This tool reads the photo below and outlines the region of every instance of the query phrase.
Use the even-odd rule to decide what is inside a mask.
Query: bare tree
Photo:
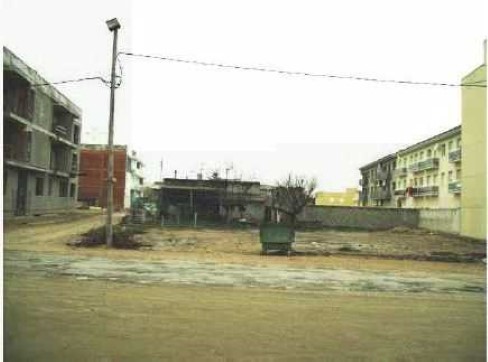
[[[278,182],[276,187],[273,192],[272,200],[272,204],[275,209],[284,213],[289,216],[292,225],[295,225],[297,216],[301,212],[305,206],[313,201],[313,197],[312,195],[316,187],[317,183],[315,178],[308,178],[301,176],[293,175],[291,172],[284,181]]]

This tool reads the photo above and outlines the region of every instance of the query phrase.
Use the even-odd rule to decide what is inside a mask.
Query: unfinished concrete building
[[[52,86],[35,71],[8,49],[3,47],[3,82],[4,170],[3,198],[4,216],[21,215],[33,215],[66,211],[75,207],[77,196],[77,179],[79,159],[79,148],[81,129],[81,110],[65,96]]]
[[[249,181],[217,179],[188,179],[166,178],[162,182],[157,184],[159,188],[159,204],[160,216],[165,223],[172,224],[191,224],[195,222],[212,223],[226,223],[238,221],[253,223],[259,223],[264,219],[267,206],[269,202],[270,192],[269,187],[261,186],[259,182]]]

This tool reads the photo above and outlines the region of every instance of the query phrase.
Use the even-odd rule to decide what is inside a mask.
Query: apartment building
[[[467,236],[479,239],[486,239],[487,227],[487,157],[487,125],[486,56],[486,39],[484,45],[484,51],[483,64],[473,70],[462,79],[462,84],[473,84],[482,85],[486,87],[462,87],[462,125],[463,131],[462,146],[463,152],[462,156],[463,170],[461,177],[462,182],[461,217],[461,234]]]
[[[79,148],[81,129],[81,109],[56,89],[10,50],[4,46],[3,51],[3,128],[4,132],[3,147],[4,162],[3,166],[3,205],[5,217],[16,215],[33,215],[59,212],[73,209],[76,205],[78,182]]]
[[[405,149],[398,151],[396,167],[394,174],[395,185],[394,196],[397,207],[418,208],[459,208],[461,204],[462,185],[461,180],[462,173],[461,126],[457,126],[447,131],[415,144]]]
[[[79,190],[78,200],[86,205],[95,206],[106,207],[107,192],[108,158],[109,153],[107,145],[101,144],[82,144],[80,154],[80,167]],[[143,177],[143,163],[137,156],[136,151],[128,152],[127,146],[123,145],[114,145],[114,174],[115,182],[113,188],[113,195],[114,209],[117,210],[129,209],[134,199],[142,195]]]
[[[359,198],[359,193],[357,188],[346,188],[346,190],[341,192],[337,192],[319,191],[315,193],[315,205],[324,206],[358,206]]]
[[[396,167],[396,154],[391,154],[378,160],[372,162],[360,168],[360,172],[362,177],[360,181],[361,190],[359,200],[360,206],[372,206],[395,207],[395,203],[393,197],[393,191],[396,187],[392,178],[393,171]]]

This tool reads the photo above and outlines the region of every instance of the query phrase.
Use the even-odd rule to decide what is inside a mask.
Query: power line
[[[222,68],[247,71],[253,71],[275,73],[285,75],[295,76],[316,77],[338,79],[373,82],[386,83],[391,83],[413,85],[426,85],[435,86],[458,87],[473,87],[486,88],[486,85],[474,84],[461,84],[437,82],[411,81],[407,80],[383,79],[379,78],[348,75],[325,74],[297,71],[291,71],[272,68],[236,65],[202,61],[198,60],[177,58],[175,57],[162,56],[143,54],[121,51],[118,55],[123,55],[142,58],[155,59],[173,62],[189,64],[202,66]]]
[[[44,86],[60,84],[75,83],[84,81],[95,80],[99,80],[103,82],[105,84],[110,83],[102,77],[98,76],[94,76],[92,77],[86,77],[74,79],[58,81],[54,82],[50,82],[34,84],[30,85],[33,87],[40,86]]]

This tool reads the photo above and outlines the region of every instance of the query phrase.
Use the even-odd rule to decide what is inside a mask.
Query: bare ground
[[[7,225],[5,236],[5,352],[6,360],[251,360],[455,360],[484,360],[486,352],[485,267],[483,263],[453,263],[377,258],[374,253],[393,255],[440,252],[462,254],[483,252],[485,245],[455,238],[414,231],[369,233],[359,232],[318,231],[298,233],[296,248],[304,254],[290,257],[261,256],[257,232],[252,230],[182,229],[149,229],[142,237],[155,245],[153,250],[110,250],[104,247],[85,249],[68,247],[66,243],[90,228],[104,224],[104,217],[87,213],[83,216],[21,225]],[[345,245],[358,246],[353,253],[338,251]],[[326,250],[333,254],[316,253],[310,256],[309,250]]]

